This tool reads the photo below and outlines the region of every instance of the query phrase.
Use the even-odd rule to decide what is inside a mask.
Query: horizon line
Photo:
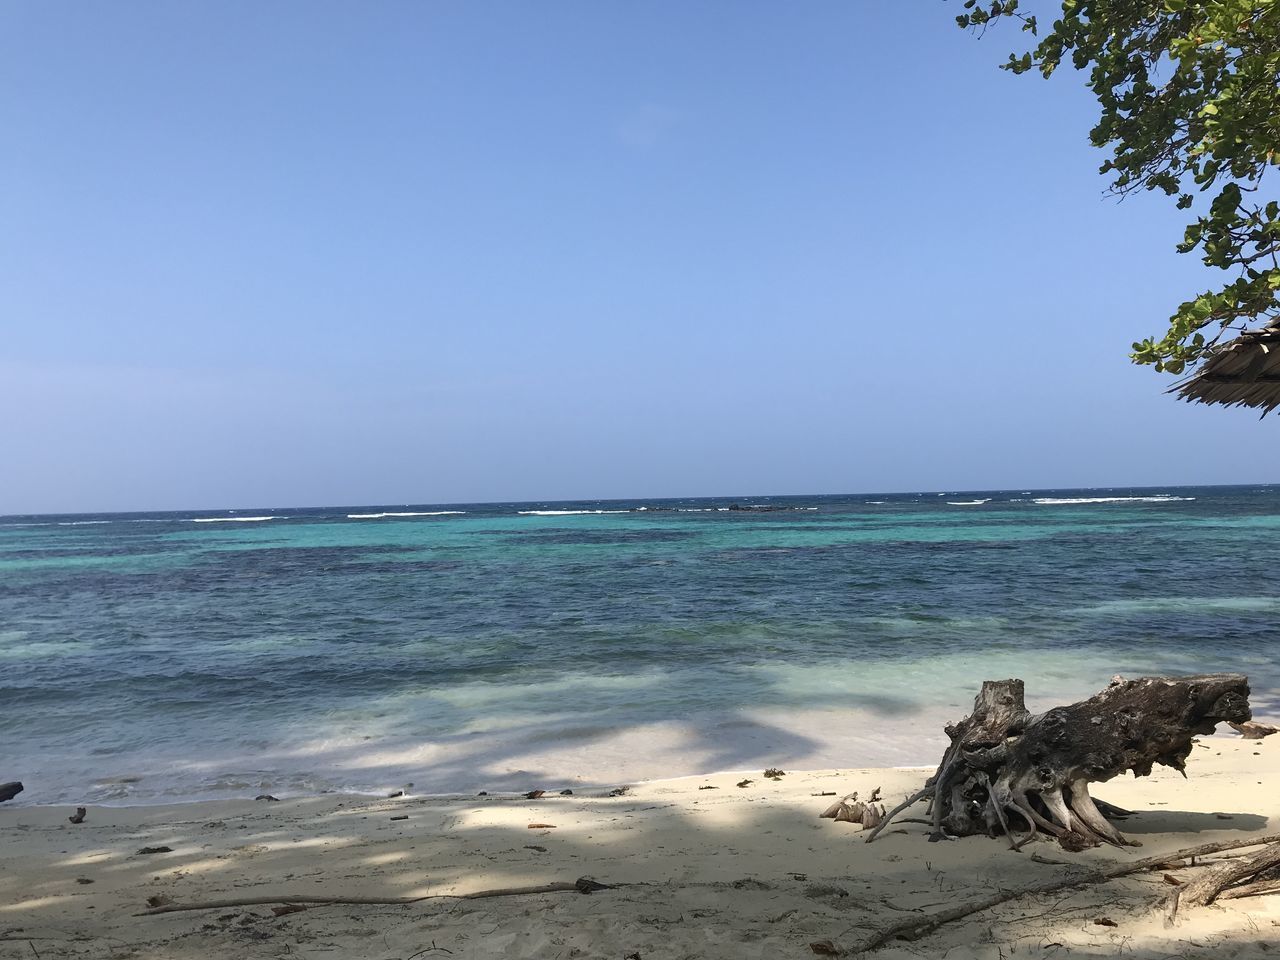
[[[458,501],[355,502],[344,504],[281,506],[200,507],[159,509],[53,511],[18,513],[0,513],[0,519],[36,517],[64,517],[172,513],[236,513],[252,510],[325,511],[379,507],[478,507],[534,505],[630,503],[667,501],[825,498],[886,496],[893,497],[935,495],[933,496],[1018,492],[1026,494],[1061,492],[1172,490],[1280,486],[1278,482],[1239,482],[1235,483],[1181,484],[1119,484],[1065,487],[1001,487],[935,490],[867,491],[831,493],[775,494],[731,494],[623,497],[589,497],[553,499]]]

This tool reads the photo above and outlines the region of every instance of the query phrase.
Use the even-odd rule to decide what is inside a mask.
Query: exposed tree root
[[[920,800],[933,795],[932,778],[922,790],[907,798],[900,804],[887,813],[865,839],[866,842],[870,842],[900,813]]]

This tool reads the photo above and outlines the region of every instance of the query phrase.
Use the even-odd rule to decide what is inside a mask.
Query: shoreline
[[[435,794],[407,792],[399,796],[345,791],[328,791],[323,793],[276,796],[273,801],[262,801],[246,796],[132,803],[97,802],[84,804],[89,810],[120,811],[152,811],[179,810],[208,805],[211,809],[231,805],[278,802],[304,803],[320,801],[369,802],[401,800],[431,803],[462,803],[486,798],[495,801],[527,799],[522,791],[485,791],[481,793],[447,793]],[[627,790],[659,784],[679,785],[687,781],[746,777],[751,771],[739,770],[721,770],[704,773],[686,774],[656,779],[619,782],[611,786],[601,783],[580,785],[581,792],[575,789],[571,796],[588,799],[603,799],[608,797],[607,791],[620,788]],[[65,812],[74,805],[66,802],[36,803],[23,803],[20,796],[0,807],[0,813],[9,810]],[[891,774],[935,771],[937,765],[909,764],[900,766],[871,768],[851,767],[843,769],[866,771],[883,771]],[[548,795],[557,794],[562,787],[557,782],[545,791]],[[839,773],[835,770],[822,771],[800,770],[799,774]]]
[[[422,798],[466,798],[479,792],[521,794],[534,789],[608,790],[621,785],[702,776],[774,766],[809,770],[847,768],[904,769],[934,767],[948,746],[943,727],[970,712],[970,703],[944,702],[899,715],[868,707],[816,708],[789,711],[767,707],[595,730],[587,737],[554,727],[504,728],[416,742],[403,737],[392,742],[350,737],[341,743],[329,741],[315,753],[298,755],[287,749],[263,756],[190,760],[162,769],[163,757],[147,765],[119,764],[94,777],[54,763],[42,782],[36,763],[24,770],[20,758],[10,756],[1,777],[23,782],[26,789],[8,807],[95,805],[116,808],[238,800],[265,794],[292,799],[343,795],[376,800],[398,790]],[[1277,716],[1278,690],[1263,689],[1252,697],[1259,720]],[[1051,695],[1027,696],[1028,706],[1036,713],[1062,702]],[[1237,736],[1224,726],[1216,736],[1230,738]]]
[[[815,939],[845,943],[903,909],[930,912],[988,890],[1037,881],[1073,868],[1043,864],[985,837],[931,845],[921,825],[904,823],[867,846],[856,827],[816,818],[829,799],[814,794],[882,789],[889,800],[915,790],[931,772],[930,767],[799,770],[782,763],[786,775],[774,782],[754,768],[634,783],[622,796],[552,794],[531,801],[518,796],[376,798],[335,795],[279,801],[225,800],[126,807],[90,807],[84,824],[72,826],[65,806],[0,806],[0,932],[0,959],[61,958],[101,956],[101,943],[116,943],[114,956],[182,960],[210,957],[405,957],[436,946],[422,957],[724,957],[802,957]],[[1232,956],[1262,957],[1259,941],[1280,936],[1280,896],[1232,901],[1196,912],[1170,931],[1150,903],[1170,889],[1157,872],[1086,888],[1056,903],[1027,898],[944,928],[911,948],[929,955],[994,959],[1013,942],[1023,956],[1050,957],[1055,951],[1114,952],[1126,944],[1144,957],[1184,955],[1189,939],[1207,952],[1228,946]],[[1280,816],[1280,736],[1251,742],[1230,734],[1207,738],[1193,752],[1186,779],[1163,767],[1147,778],[1118,777],[1097,790],[1105,799],[1139,812],[1122,828],[1142,849],[1091,849],[1075,855],[1043,842],[1028,850],[1067,865],[1134,860],[1210,841],[1274,833]],[[488,889],[574,880],[582,876],[628,885],[589,896],[557,893],[476,901],[437,900],[409,906],[321,906],[276,917],[266,905],[137,917],[152,896],[179,902],[310,895],[384,897],[460,895]],[[901,959],[919,955],[891,944],[876,956]]]
[[[468,797],[483,789],[491,793],[521,793],[553,783],[557,789],[608,789],[624,784],[703,775],[777,765],[817,769],[852,765],[866,768],[926,766],[945,749],[944,724],[967,712],[968,707],[947,704],[912,713],[909,733],[890,738],[880,731],[895,719],[868,708],[823,708],[798,711],[764,708],[599,729],[584,737],[556,727],[498,729],[421,741],[369,741],[353,737],[342,743],[329,742],[312,758],[283,752],[267,756],[189,761],[179,768],[120,763],[93,777],[64,768],[55,769],[42,789],[38,773],[19,770],[20,760],[11,757],[4,777],[25,782],[26,791],[17,798],[16,806],[98,805],[126,807],[231,800],[267,793],[284,798],[346,795],[379,798],[412,783],[415,797]],[[191,784],[192,795],[164,796],[172,782]],[[199,778],[236,786],[201,786]]]

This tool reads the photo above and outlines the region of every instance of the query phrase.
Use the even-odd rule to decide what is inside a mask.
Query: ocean
[[[1022,676],[1031,702],[1042,707],[1088,696],[1115,675],[1232,671],[1247,673],[1264,713],[1280,693],[1280,486],[1003,491],[577,502],[377,506],[0,517],[0,780],[24,780],[23,803],[157,803],[272,793],[278,796],[405,789],[418,794],[611,786],[637,779],[773,766],[846,768],[936,763],[943,745],[942,722],[964,716],[982,679]]]

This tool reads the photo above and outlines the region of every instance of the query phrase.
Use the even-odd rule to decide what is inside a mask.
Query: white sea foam
[[[96,520],[92,521],[81,521],[59,522],[56,525],[65,526],[93,525],[102,524],[107,524],[113,522],[108,520]]]
[[[366,514],[350,514],[346,515],[348,519],[375,519],[393,517],[393,518],[427,516],[459,515],[467,513],[465,511],[451,510],[444,511],[416,512],[389,512]]]
[[[247,517],[225,517],[203,518],[189,518],[190,522],[204,523],[225,522],[259,522],[273,520],[282,518],[277,516],[249,516]]]
[[[1072,609],[1065,612],[1074,615],[1118,616],[1162,614],[1174,615],[1264,613],[1273,614],[1280,610],[1280,598],[1265,596],[1235,596],[1231,597],[1153,597],[1106,601],[1091,606]]]
[[[626,510],[530,510],[528,511],[517,511],[521,515],[546,516],[561,516],[595,514],[624,514],[632,511]]]
[[[990,498],[978,499],[970,501],[947,501],[947,505],[961,505],[965,506],[986,504],[985,503],[990,502]]]
[[[864,504],[877,505],[881,505],[887,502],[883,501],[865,501]]]
[[[1065,505],[1088,504],[1150,502],[1157,503],[1195,500],[1195,497],[1183,497],[1171,495],[1156,495],[1152,496],[1128,497],[1059,498],[1036,498],[1032,502],[1039,505]]]

